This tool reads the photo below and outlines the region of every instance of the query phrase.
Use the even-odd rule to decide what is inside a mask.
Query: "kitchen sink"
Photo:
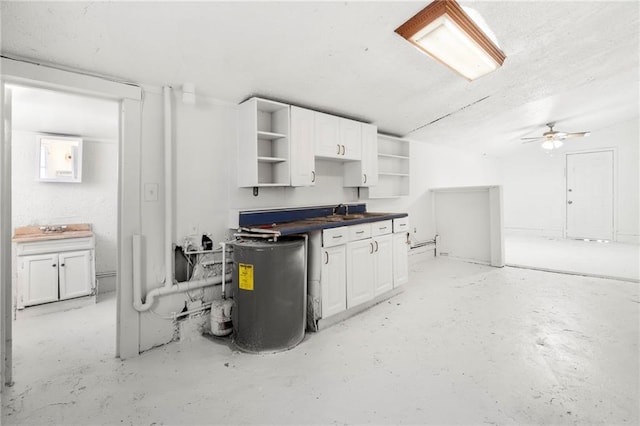
[[[363,212],[365,213],[342,214],[338,214],[312,218],[307,219],[308,221],[319,222],[338,222],[375,217],[384,216],[388,215],[388,213],[383,213]]]

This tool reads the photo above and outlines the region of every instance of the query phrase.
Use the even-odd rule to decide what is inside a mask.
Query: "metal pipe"
[[[172,231],[173,227],[173,180],[172,165],[173,161],[172,126],[171,101],[171,86],[163,86],[164,108],[164,165],[165,187],[165,233],[164,237],[165,251],[165,277],[164,286],[168,288],[174,284],[174,259]]]

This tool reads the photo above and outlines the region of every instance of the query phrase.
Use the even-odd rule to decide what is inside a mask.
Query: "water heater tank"
[[[290,238],[272,242],[261,240],[245,240],[234,243],[233,260],[233,291],[234,305],[232,311],[232,319],[235,345],[242,351],[255,353],[283,351],[295,347],[304,337],[306,314],[306,258],[304,238]]]

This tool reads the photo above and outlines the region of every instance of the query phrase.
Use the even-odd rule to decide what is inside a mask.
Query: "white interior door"
[[[613,240],[614,194],[613,150],[603,151],[567,154],[567,238]]]

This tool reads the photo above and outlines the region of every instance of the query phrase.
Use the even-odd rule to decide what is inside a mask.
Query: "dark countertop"
[[[281,223],[276,223],[269,225],[257,225],[245,228],[251,230],[266,230],[279,232],[279,236],[283,236],[306,233],[319,230],[381,221],[407,217],[408,213],[387,213],[366,212],[347,215],[333,215],[303,219]]]

